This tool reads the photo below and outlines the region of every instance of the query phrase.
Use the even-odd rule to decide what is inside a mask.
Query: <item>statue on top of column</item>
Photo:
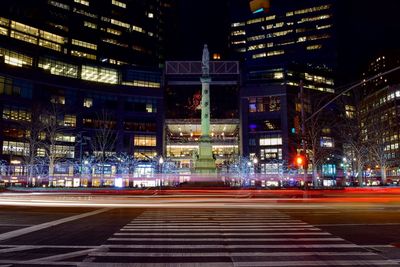
[[[208,77],[210,72],[210,68],[209,61],[210,61],[208,48],[207,44],[205,44],[203,49],[202,62],[202,73],[204,77]]]

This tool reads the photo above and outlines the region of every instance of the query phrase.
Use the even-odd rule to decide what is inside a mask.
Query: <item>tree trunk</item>
[[[387,177],[386,172],[387,169],[386,166],[381,166],[381,175],[382,185],[386,185],[387,181]]]
[[[314,188],[318,186],[318,171],[316,165],[314,168],[313,166],[313,171],[312,175],[313,179],[313,186]]]
[[[50,157],[49,164],[49,174],[48,172],[49,178],[49,184],[52,188],[53,185],[53,181],[54,169],[54,159],[51,159]]]

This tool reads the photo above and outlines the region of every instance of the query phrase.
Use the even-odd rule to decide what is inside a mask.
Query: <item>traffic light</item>
[[[308,167],[307,164],[308,166],[307,157],[303,154],[297,154],[294,159],[294,164],[297,168],[301,168],[306,169]]]

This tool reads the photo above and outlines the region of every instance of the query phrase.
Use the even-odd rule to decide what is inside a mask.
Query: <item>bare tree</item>
[[[320,170],[327,156],[330,156],[331,150],[323,146],[321,140],[324,136],[322,131],[326,129],[331,129],[331,125],[324,119],[322,119],[322,115],[318,114],[312,118],[307,122],[306,135],[307,144],[308,148],[309,160],[312,165],[312,172],[313,184],[315,187],[318,183],[318,170]]]
[[[389,133],[391,123],[387,113],[382,117],[375,117],[373,121],[373,129],[369,128],[368,135],[369,139],[366,143],[369,153],[371,165],[378,165],[380,169],[381,175],[382,184],[386,185],[387,181],[387,170],[390,166],[390,162],[387,153],[390,147],[390,142],[388,134]]]
[[[52,181],[54,173],[54,167],[57,160],[62,159],[67,151],[63,151],[63,146],[58,146],[59,141],[59,137],[63,135],[67,131],[67,127],[64,126],[64,114],[61,110],[57,104],[53,104],[47,109],[46,109],[40,117],[41,122],[43,125],[43,131],[45,134],[45,140],[43,144],[46,156],[48,160],[49,168],[48,174],[49,178],[49,182],[52,186]]]
[[[345,115],[341,121],[340,128],[340,135],[345,148],[346,148],[345,154],[349,157],[349,159],[352,163],[352,171],[355,175],[357,179],[360,186],[364,185],[363,184],[363,172],[366,165],[368,161],[368,147],[365,141],[363,132],[366,130],[366,126],[363,121],[359,106],[354,106],[354,110],[346,111]]]
[[[334,123],[328,114],[330,114],[329,110],[325,110],[311,117],[306,121],[305,140],[306,141],[309,159],[309,163],[311,163],[312,167],[312,176],[314,188],[318,183],[318,174],[321,169],[323,164],[328,156],[330,156],[335,149],[335,144],[334,140],[331,136],[334,129]],[[304,108],[310,113],[315,110],[318,110],[325,102],[325,98],[317,95],[313,95],[311,99],[304,102],[306,103]],[[331,144],[327,144],[329,140],[325,140],[322,138],[331,138]]]
[[[24,142],[28,143],[29,151],[25,154],[24,159],[25,166],[27,167],[28,180],[28,184],[31,185],[33,176],[35,172],[35,164],[37,164],[37,152],[43,145],[43,141],[41,137],[44,133],[44,124],[39,120],[38,114],[42,114],[42,110],[39,106],[35,105],[32,109],[32,114],[30,120],[21,121],[19,122],[21,130],[23,131]]]
[[[104,181],[104,164],[112,151],[113,151],[116,140],[115,123],[112,119],[110,113],[103,109],[97,116],[96,125],[95,135],[92,144],[92,148],[95,153],[97,160],[97,162],[101,164],[102,168],[101,169],[101,179],[100,184],[103,185]]]

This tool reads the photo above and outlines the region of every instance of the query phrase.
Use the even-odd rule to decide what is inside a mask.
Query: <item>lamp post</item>
[[[162,156],[159,158],[159,173],[161,174],[160,181],[160,190],[162,187],[162,180],[163,174],[162,176],[163,170],[163,166],[164,160]]]
[[[254,170],[255,175],[258,171],[258,161],[257,157],[255,157],[253,158]]]

